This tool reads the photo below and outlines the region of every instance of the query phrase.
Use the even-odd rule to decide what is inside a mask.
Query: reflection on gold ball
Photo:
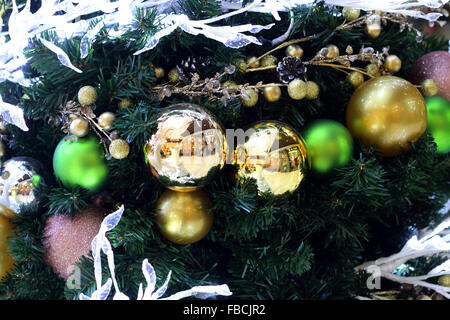
[[[273,86],[269,87],[264,87],[263,91],[263,95],[268,102],[274,102],[278,101],[281,96],[281,90],[279,86]]]
[[[380,151],[383,156],[394,156],[410,149],[410,143],[416,142],[422,135],[426,129],[427,119],[427,113],[424,99],[420,92],[410,83],[402,78],[391,76],[380,76],[366,82],[356,89],[349,102],[346,114],[346,122],[351,134],[359,140],[363,146],[373,146]]]
[[[291,44],[293,45],[289,45],[286,49],[286,56],[291,56],[296,57],[300,59],[302,58],[304,51],[300,46],[296,44]]]
[[[9,241],[8,238],[12,236],[12,229],[13,225],[6,217],[0,216],[0,281],[7,273],[11,272],[14,266],[14,261],[12,256],[8,250]]]
[[[214,217],[212,210],[212,204],[209,198],[205,192],[201,190],[190,192],[178,192],[170,190],[166,190],[157,201],[156,208],[156,218],[160,232],[164,237],[173,242],[179,244],[190,244],[201,240],[209,231],[213,223]]]
[[[72,134],[78,137],[84,137],[89,131],[89,124],[87,120],[83,118],[75,118],[71,123],[69,129]]]
[[[274,121],[261,121],[249,128],[246,132],[246,142],[239,142],[236,151],[237,176],[240,181],[250,178],[255,179],[259,192],[268,192],[274,195],[279,195],[288,192],[293,192],[298,188],[304,176],[306,165],[306,149],[304,143],[296,132],[289,126],[283,123]]]
[[[170,189],[178,191],[193,191],[204,186],[213,178],[214,174],[221,170],[226,162],[227,150],[227,144],[224,130],[214,115],[202,107],[192,104],[175,104],[162,110],[156,122],[157,128],[148,141],[144,149],[147,161],[151,168],[151,172],[158,178],[160,182]]]
[[[399,57],[395,55],[390,55],[388,56],[387,56],[385,61],[384,64],[385,68],[390,72],[394,72],[392,73],[398,72],[401,68],[402,63]]]

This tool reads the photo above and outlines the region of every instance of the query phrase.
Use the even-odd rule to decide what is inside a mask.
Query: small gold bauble
[[[286,56],[291,56],[296,57],[300,59],[302,58],[304,52],[301,46],[300,46],[296,44],[292,44],[287,47],[285,52]]]
[[[234,64],[241,73],[245,73],[248,67],[246,61],[245,63],[244,59],[238,59],[236,60],[235,60]]]
[[[156,218],[160,232],[167,239],[177,244],[190,244],[198,241],[207,235],[213,223],[214,218],[214,214],[212,210],[212,204],[209,198],[205,192],[201,190],[190,192],[178,192],[170,190],[166,190],[157,201],[156,208]]]
[[[91,86],[85,86],[81,88],[80,88],[78,92],[78,99],[79,103],[83,106],[91,105],[95,103],[98,97],[98,96],[97,92],[95,88]]]
[[[128,98],[125,98],[121,100],[120,101],[118,105],[118,108],[121,110],[126,108],[132,105],[132,101]]]
[[[244,94],[241,94],[240,97],[241,101],[243,106],[247,107],[251,107],[255,106],[258,101],[258,91],[254,89],[248,88],[250,89],[244,89]]]
[[[271,55],[266,55],[268,56],[264,56],[261,60],[261,62],[260,66],[263,67],[271,66],[276,65],[278,60],[275,56]]]
[[[177,69],[176,68],[172,68],[169,72],[168,74],[168,78],[169,82],[174,83],[180,82],[179,81],[179,73]]]
[[[9,242],[10,242],[9,238],[13,235],[13,224],[6,217],[0,216],[0,281],[6,274],[11,272],[14,267],[14,260],[8,248]]]
[[[76,118],[71,122],[69,130],[72,134],[78,137],[83,137],[88,134],[89,130],[89,124],[87,120],[83,118]]]
[[[374,63],[371,63],[367,65],[365,69],[367,73],[368,74],[374,77],[379,75],[379,69],[378,65]]]
[[[248,57],[247,60],[247,65],[251,68],[256,68],[260,67],[260,60],[256,60],[258,59],[254,56],[250,57]]]
[[[0,157],[3,157],[5,153],[5,146],[3,142],[1,140],[0,143]]]
[[[165,76],[165,72],[163,68],[159,67],[156,67],[154,70],[155,75],[156,79],[160,79],[164,77]]]
[[[357,9],[349,7],[344,7],[342,11],[342,13],[345,19],[351,21],[358,19],[360,15],[360,9]]]
[[[402,153],[410,149],[410,143],[415,143],[425,131],[427,123],[427,112],[423,96],[416,87],[404,79],[393,76],[380,76],[367,81],[356,89],[349,102],[346,113],[346,123],[351,134],[359,140],[362,145],[375,147],[383,156],[394,156]]]
[[[401,68],[402,63],[399,57],[395,55],[389,55],[390,56],[387,56],[385,61],[384,63],[384,67],[390,72],[394,72],[392,73],[398,72]]]
[[[436,82],[432,79],[427,79],[423,81],[421,85],[421,90],[424,96],[429,97],[429,96],[433,96],[437,94],[439,90],[439,87]]]
[[[438,278],[438,284],[441,286],[450,287],[450,274],[445,274],[447,275],[443,275]]]
[[[319,95],[319,91],[320,91],[319,87],[315,82],[311,81],[306,81],[306,92],[305,97],[306,99],[311,100],[316,99]]]
[[[304,177],[306,166],[306,148],[300,136],[289,126],[283,123],[275,121],[261,121],[247,129],[245,142],[238,142],[236,150],[237,178],[242,182],[246,179],[252,178],[256,180],[259,192],[268,192],[274,195],[278,195],[295,191],[299,186]]]
[[[333,44],[329,45],[325,48],[327,49],[326,58],[331,59],[338,57],[340,54],[339,48],[335,45],[331,45]]]
[[[99,126],[106,130],[108,130],[112,128],[113,126],[113,121],[115,120],[115,116],[114,113],[110,112],[104,112],[98,117],[97,121]]]
[[[354,72],[349,73],[347,77],[348,80],[352,85],[355,88],[359,87],[364,81],[364,75],[357,71],[352,71]]]
[[[288,93],[291,98],[295,100],[300,100],[304,98],[306,94],[306,84],[303,80],[297,79],[291,81],[288,85]]]
[[[209,183],[215,174],[223,168],[227,157],[227,143],[224,130],[215,116],[211,114],[208,110],[196,105],[186,103],[173,105],[162,110],[156,121],[157,128],[145,145],[144,151],[146,155],[146,160],[149,165],[154,176],[163,184],[170,189],[177,191],[183,191],[187,192],[199,189]]]
[[[116,139],[112,141],[111,142],[109,146],[109,151],[112,157],[116,159],[123,159],[127,157],[129,153],[130,149],[129,145],[125,140],[121,139]]]
[[[381,33],[382,28],[381,25],[381,18],[379,14],[373,14],[367,18],[366,25],[366,33],[372,38],[377,38]]]
[[[281,90],[279,86],[272,86],[268,87],[264,87],[263,91],[263,95],[268,102],[274,102],[278,101],[281,96]]]

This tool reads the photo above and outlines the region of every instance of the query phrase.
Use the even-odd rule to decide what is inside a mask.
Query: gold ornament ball
[[[439,90],[439,87],[436,82],[432,79],[427,79],[423,81],[421,85],[421,90],[424,96],[426,97],[433,96],[437,94]]]
[[[121,139],[115,139],[110,143],[109,147],[109,151],[112,157],[116,159],[123,159],[127,157],[129,153],[130,149],[129,145],[125,140]]]
[[[257,57],[253,56],[249,57],[248,57],[246,62],[249,67],[252,68],[256,68],[260,67],[261,63],[260,60],[257,60]]]
[[[379,74],[379,69],[378,65],[374,63],[371,63],[366,66],[366,72],[370,75],[374,77],[378,76]]]
[[[427,121],[427,112],[424,99],[422,95],[417,88],[407,81],[401,78],[393,76],[380,76],[366,82],[356,89],[349,102],[346,113],[346,123],[352,135],[358,139],[362,145],[375,147],[383,156],[390,157],[400,154],[410,149],[410,143],[416,142],[422,135],[426,129]]]
[[[438,284],[441,286],[450,287],[450,274],[445,274],[447,275],[440,276],[438,279]]]
[[[351,84],[354,88],[356,88],[360,86],[364,81],[364,77],[361,73],[357,71],[352,71],[354,72],[349,73],[347,77],[347,79]]]
[[[289,82],[287,90],[288,90],[288,94],[292,99],[296,100],[300,100],[304,98],[306,94],[306,84],[303,80],[297,79],[295,79],[290,82]]]
[[[390,56],[387,56],[385,61],[384,63],[384,67],[390,72],[394,72],[392,73],[398,72],[401,68],[402,63],[399,57],[395,55],[389,55]]]
[[[318,85],[315,82],[311,81],[306,81],[306,91],[305,98],[309,100],[311,100],[316,99],[319,95],[320,90]]]
[[[246,61],[245,63],[244,59],[238,59],[234,61],[234,64],[241,73],[245,73],[248,67]]]
[[[237,169],[237,179],[242,182],[246,179],[252,178],[256,180],[257,187],[260,193],[267,192],[273,195],[278,195],[297,190],[304,177],[306,169],[306,148],[304,143],[298,134],[289,125],[276,121],[261,121],[250,127],[246,132],[246,141],[239,142],[235,152]]]
[[[286,56],[290,56],[299,58],[300,59],[302,58],[304,51],[301,46],[300,46],[296,44],[292,44],[287,47],[285,52]]]
[[[267,55],[261,59],[261,63],[260,66],[263,67],[271,66],[276,65],[276,64],[278,60],[275,56],[271,55]]]
[[[5,153],[5,146],[3,142],[1,140],[0,143],[0,157],[3,157]]]
[[[268,102],[274,102],[278,101],[281,96],[281,90],[279,86],[272,86],[268,87],[264,87],[263,91],[263,95]]]
[[[81,88],[80,88],[78,92],[78,99],[79,103],[83,106],[91,105],[95,103],[98,97],[98,96],[97,92],[95,88],[91,86],[85,86]]]
[[[160,232],[167,239],[177,244],[190,244],[198,241],[207,235],[211,228],[214,218],[214,214],[211,210],[213,206],[209,198],[205,192],[201,190],[186,193],[166,190],[157,201],[156,208],[156,218]]]
[[[104,112],[98,117],[97,121],[99,126],[106,130],[108,130],[112,128],[113,126],[113,121],[115,120],[115,116],[114,113],[110,112]]]
[[[156,67],[154,70],[156,79],[160,79],[164,77],[165,76],[165,72],[163,68],[159,67]]]
[[[331,45],[333,44],[329,45],[325,48],[327,49],[326,58],[331,59],[338,57],[340,53],[339,48],[335,45]]]
[[[256,105],[258,101],[258,91],[254,89],[248,88],[250,89],[244,89],[243,92],[244,90],[243,94],[240,95],[240,99],[242,103],[243,106],[248,107],[252,107]]]
[[[83,137],[87,135],[89,131],[89,123],[86,119],[82,118],[74,118],[76,119],[72,120],[69,128],[69,132],[78,137]]]
[[[374,14],[369,17],[368,18],[366,22],[366,33],[372,38],[377,38],[381,33],[382,28],[381,25],[381,18],[379,14]]]
[[[214,175],[222,169],[226,161],[227,155],[227,142],[225,136],[225,131],[215,116],[211,114],[208,110],[196,105],[183,103],[173,105],[162,110],[156,121],[157,127],[144,147],[147,162],[154,176],[164,185],[170,189],[177,191],[188,192],[196,190],[210,182]]]
[[[11,254],[8,249],[9,242],[9,238],[12,236],[13,232],[12,227],[13,229],[13,224],[9,220],[9,219],[0,215],[0,283],[2,279],[6,274],[11,272],[14,267],[14,260]]]
[[[121,100],[120,101],[118,105],[118,108],[121,110],[126,108],[132,105],[132,101],[128,98],[125,98]]]
[[[345,19],[351,21],[358,19],[360,15],[360,9],[357,9],[349,7],[344,7],[342,11],[342,13]]]
[[[169,82],[174,83],[180,82],[179,81],[179,73],[177,69],[176,68],[172,68],[169,72],[168,74],[168,78]]]

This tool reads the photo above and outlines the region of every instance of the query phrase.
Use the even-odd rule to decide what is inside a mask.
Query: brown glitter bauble
[[[64,279],[68,278],[73,271],[73,267],[79,260],[83,256],[87,255],[91,248],[91,243],[93,239],[98,233],[106,211],[102,208],[92,206],[86,208],[79,212],[72,218],[66,215],[53,215],[47,219],[45,228],[43,234],[44,238],[43,242],[43,246],[45,250],[44,257],[45,262],[53,268],[54,272],[58,274]]]
[[[425,79],[433,79],[437,83],[439,90],[438,95],[450,100],[450,52],[444,51],[434,51],[423,56],[414,63],[408,73],[408,80],[416,85],[420,85]]]

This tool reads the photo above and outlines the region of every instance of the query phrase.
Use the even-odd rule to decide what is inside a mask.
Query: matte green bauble
[[[450,101],[442,97],[438,96],[434,96],[425,98],[425,101],[427,109],[427,131],[430,132],[434,139],[434,141],[437,145],[437,152],[444,154],[450,152]]]
[[[54,153],[53,160],[53,166],[55,175],[63,184],[66,188],[73,188],[79,186],[86,189],[92,193],[100,190],[103,186],[107,179],[108,171],[105,160],[104,151],[96,138],[92,136],[82,138],[78,138],[74,136],[67,136],[60,141]]]
[[[303,136],[305,141],[308,157],[312,170],[320,174],[325,174],[330,172],[336,168],[347,164],[351,158],[353,150],[353,139],[350,133],[344,125],[332,120],[316,120],[309,125],[305,130]]]

